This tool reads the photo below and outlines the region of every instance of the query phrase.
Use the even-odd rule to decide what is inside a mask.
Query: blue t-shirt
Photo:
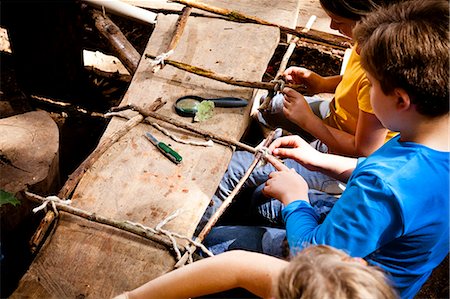
[[[287,239],[292,251],[298,250],[309,244],[325,244],[342,249],[355,257],[364,257],[369,263],[379,266],[387,272],[402,298],[411,298],[417,293],[432,271],[445,257],[449,251],[449,153],[437,151],[416,143],[399,141],[400,136],[396,136],[368,158],[360,159],[358,165],[350,178],[346,189],[322,224],[318,223],[318,217],[308,202],[300,200],[293,202],[282,211],[283,218],[286,223]]]

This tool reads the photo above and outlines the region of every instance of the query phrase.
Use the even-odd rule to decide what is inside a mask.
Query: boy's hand
[[[294,201],[299,200],[304,200],[309,202],[308,193],[308,186],[305,180],[300,175],[296,173],[294,169],[290,169],[287,167],[280,161],[274,157],[269,155],[266,159],[278,170],[269,174],[269,178],[266,182],[263,191],[264,195],[275,198],[281,201],[285,206]]]
[[[304,140],[300,137],[296,135],[291,135],[278,138],[271,143],[268,149],[274,156],[285,158],[289,158],[294,160],[301,164],[308,169],[313,171],[317,171],[321,161],[323,153],[319,152],[312,147]]]
[[[286,117],[291,121],[303,128],[309,123],[313,122],[313,120],[316,116],[312,111],[309,105],[306,101],[303,95],[292,89],[287,87],[283,89],[284,98],[283,105],[283,112]]]
[[[307,91],[313,94],[319,93],[323,91],[322,85],[323,85],[324,78],[316,73],[309,70],[305,68],[299,67],[290,67],[284,71],[284,77],[287,83],[291,83],[298,84],[302,84],[306,86]]]

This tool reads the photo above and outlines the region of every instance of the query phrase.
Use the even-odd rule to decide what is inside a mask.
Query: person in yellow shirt
[[[360,64],[360,57],[357,51],[358,45],[354,45],[346,68],[342,76],[323,77],[307,69],[300,67],[290,67],[284,72],[285,82],[305,85],[309,94],[325,93],[334,93],[334,98],[328,106],[328,102],[319,103],[320,113],[314,113],[310,105],[311,99],[306,100],[303,95],[290,88],[283,88],[284,96],[282,114],[276,115],[280,118],[284,117],[319,140],[326,147],[319,150],[355,157],[367,156],[396,134],[387,130],[375,116],[371,107],[369,94],[370,84]],[[400,0],[371,0],[367,1],[349,0],[320,0],[322,7],[331,19],[330,28],[338,31],[345,36],[352,38],[352,31],[358,21],[371,11],[380,7]],[[277,121],[272,120],[270,126],[277,126]],[[279,123],[284,123],[281,118]]]
[[[283,89],[284,96],[278,97],[278,103],[273,104],[279,107],[280,97],[282,114],[277,112],[278,124],[286,124],[286,119],[318,139],[314,142],[313,147],[320,151],[355,157],[368,156],[396,134],[387,130],[381,123],[374,114],[370,102],[370,84],[361,65],[357,45],[354,45],[344,75],[338,76],[322,77],[316,73],[301,67],[289,67],[284,74],[286,82],[305,85],[309,94],[334,92],[335,96],[331,102],[314,103],[314,98],[305,99],[303,95],[292,89],[288,88]],[[377,8],[402,0],[320,0],[322,7],[331,19],[330,27],[351,38],[353,29],[359,20]],[[228,168],[198,226],[196,232],[198,233],[217,209],[233,190],[253,161],[253,154],[243,151],[236,151],[233,155]],[[303,166],[291,159],[287,159],[283,162],[303,177],[312,191],[317,192],[316,201],[311,203],[321,217],[325,217],[335,202],[328,201],[330,197],[323,195],[328,200],[321,200],[321,193],[340,195],[345,188],[345,184],[331,177]],[[256,188],[251,200],[249,211],[242,214],[256,213],[256,221],[261,220],[261,215],[265,224],[278,224],[280,220],[275,216],[282,207],[278,201],[268,201],[261,193],[262,188],[274,168],[269,164],[263,167],[257,167],[244,184],[243,188]],[[277,119],[271,119],[276,122],[269,125],[277,127]]]

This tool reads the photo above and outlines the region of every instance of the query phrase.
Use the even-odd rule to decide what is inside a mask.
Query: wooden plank
[[[124,290],[130,289],[162,274],[172,267],[174,262],[173,257],[166,248],[158,244],[131,234],[82,219],[62,212],[58,225],[52,238],[48,240],[35,259],[29,270],[20,282],[18,287],[10,298],[110,298]]]
[[[74,193],[73,205],[111,218],[129,220],[153,227],[177,209],[181,208],[183,213],[164,227],[168,229],[190,236],[224,173],[232,152],[227,146],[217,144],[208,148],[188,146],[173,142],[148,125],[141,124],[133,129],[109,149],[84,176]],[[175,261],[166,249],[135,236],[64,214],[52,236],[41,251],[20,283],[12,298],[46,298],[85,297],[100,298],[109,297],[135,287],[152,278],[172,269]],[[187,26],[172,58],[217,72],[249,80],[260,80],[279,40],[279,31],[275,28],[251,24],[240,24],[219,19],[199,18],[192,17],[188,21]],[[184,72],[169,66],[155,74],[151,72],[151,60],[142,59],[122,104],[130,103],[147,108],[158,96],[169,102],[158,113],[181,119],[173,110],[172,105],[178,97],[188,94],[195,94],[203,96],[233,96],[251,99],[252,90],[228,85]],[[242,135],[249,121],[250,105],[245,108],[216,109],[216,114],[212,119],[195,125],[212,132],[237,139]],[[166,49],[175,27],[177,16],[159,15],[157,24],[145,52],[156,56]],[[141,135],[148,130],[163,142],[170,143],[183,157],[183,162],[178,166],[172,163]],[[114,131],[124,123],[122,119],[112,119],[106,131],[104,137]],[[261,9],[259,0],[246,0],[238,3],[244,3],[250,8],[246,13]],[[279,8],[287,10],[286,3],[281,1],[266,7],[276,16]],[[172,132],[183,138],[194,138],[191,134],[169,126]],[[293,8],[292,19],[297,17]]]
[[[299,11],[301,0],[287,0],[279,1],[263,0],[259,1],[259,6],[255,5],[254,1],[240,1],[218,0],[201,0],[200,2],[218,7],[230,9],[242,12],[274,23],[292,28],[295,28],[297,23],[297,16],[294,15]],[[164,0],[121,0],[121,1],[140,7],[159,10],[181,11],[184,6],[180,4],[171,2]],[[192,13],[208,16],[218,16],[218,15],[210,13],[197,9],[193,9]]]

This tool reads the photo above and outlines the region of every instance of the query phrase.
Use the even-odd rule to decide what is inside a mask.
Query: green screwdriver
[[[182,157],[175,151],[169,146],[166,144],[157,140],[153,135],[146,131],[145,136],[151,143],[152,143],[167,157],[173,162],[177,164],[181,163],[182,159]]]

